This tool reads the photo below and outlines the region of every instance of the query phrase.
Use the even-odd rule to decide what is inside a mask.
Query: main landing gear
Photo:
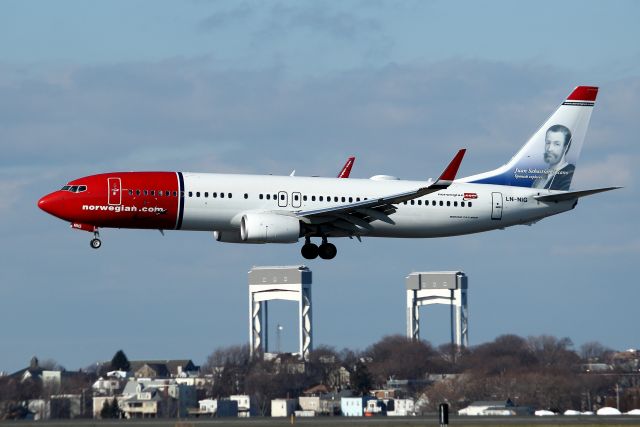
[[[96,228],[96,230],[94,232],[94,237],[90,242],[90,246],[94,249],[99,249],[101,246],[101,241],[99,238],[99,233]]]
[[[337,252],[336,246],[332,244],[327,242],[327,238],[325,237],[322,238],[322,244],[319,246],[315,244],[310,242],[310,237],[305,237],[305,243],[301,249],[302,256],[306,259],[314,259],[320,256],[320,258],[328,260],[332,259],[336,256]]]

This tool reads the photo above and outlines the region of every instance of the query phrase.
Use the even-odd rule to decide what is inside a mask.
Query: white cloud
[[[579,189],[595,188],[609,186],[620,186],[629,187],[634,185],[634,175],[635,167],[640,159],[636,156],[630,155],[614,154],[616,155],[610,155],[601,161],[582,165],[578,164],[575,174],[575,180],[572,187]]]

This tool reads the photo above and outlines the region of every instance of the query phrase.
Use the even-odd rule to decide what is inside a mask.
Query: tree
[[[110,406],[111,406],[111,418],[120,418],[121,416],[121,412],[122,412],[120,408],[116,397],[114,397]]]
[[[339,355],[334,348],[326,346],[320,346],[309,353],[305,367],[305,373],[307,377],[307,381],[312,385],[323,384],[331,388],[335,388],[340,386],[340,377],[339,373],[341,362]]]
[[[218,349],[208,357],[202,369],[203,372],[212,373],[214,378],[213,385],[209,391],[209,395],[214,398],[236,394],[243,392],[245,380],[253,362],[252,362],[248,345],[241,346],[237,345]]]
[[[121,417],[121,411],[117,400],[115,396],[111,402],[107,399],[104,401],[103,406],[100,412],[100,417],[103,419],[116,419]]]
[[[108,399],[105,399],[102,408],[100,412],[100,416],[102,419],[106,419],[111,418],[111,406]]]
[[[130,364],[123,350],[118,350],[113,357],[111,361],[111,369],[114,370],[125,371],[129,371],[130,367]]]
[[[598,362],[602,362],[605,358],[605,356],[609,353],[613,351],[600,343],[596,341],[591,341],[583,344],[580,348],[580,355],[584,362],[591,363]]]
[[[384,384],[389,378],[406,379],[423,379],[427,373],[435,367],[434,360],[439,358],[438,354],[436,353],[428,342],[419,340],[413,340],[404,336],[398,335],[394,335],[385,337],[367,349],[365,353],[372,361],[369,367],[374,381],[379,385]]]
[[[553,368],[563,370],[569,370],[575,367],[579,360],[578,355],[570,348],[574,345],[569,337],[559,339],[555,337],[547,335],[542,335],[535,337],[529,337],[528,342],[541,367],[546,368]]]
[[[351,374],[351,387],[354,391],[358,392],[363,395],[368,394],[372,387],[372,376],[368,369],[366,364],[361,361],[358,361],[355,366],[354,370]]]

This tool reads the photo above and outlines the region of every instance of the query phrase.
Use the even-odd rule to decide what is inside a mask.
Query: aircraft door
[[[293,192],[292,195],[292,202],[291,200],[292,207],[296,208],[300,208],[301,206],[301,202],[302,196],[301,198],[301,193],[297,192]]]
[[[496,192],[492,192],[492,213],[491,220],[502,220],[503,202],[502,193]]]
[[[282,191],[278,192],[278,206],[281,207],[286,207],[288,203],[288,195],[285,191]]]
[[[122,198],[122,194],[121,178],[108,178],[108,205],[120,205]]]

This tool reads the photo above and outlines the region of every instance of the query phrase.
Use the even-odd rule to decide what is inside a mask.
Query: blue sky
[[[334,175],[349,154],[358,156],[351,176],[363,178],[382,173],[416,180],[436,175],[459,147],[469,148],[460,174],[470,175],[505,163],[577,84],[599,85],[601,89],[574,182],[576,189],[621,184],[625,189],[581,200],[575,211],[525,227],[449,239],[336,241],[340,253],[334,261],[304,261],[314,271],[315,343],[363,348],[385,335],[405,331],[404,278],[411,271],[461,269],[470,276],[470,342],[477,345],[501,334],[569,336],[578,345],[594,339],[616,349],[638,348],[640,336],[634,324],[640,293],[633,266],[639,257],[638,195],[640,56],[637,2],[475,2],[453,1],[240,2],[194,1],[33,2],[5,1],[0,7],[0,281],[1,369],[11,372],[25,366],[31,356],[54,359],[72,370],[110,357],[122,347],[130,358],[192,358],[199,364],[215,347],[248,341],[247,272],[253,265],[303,264],[298,245],[245,246],[216,243],[208,233],[103,230],[103,247],[97,252],[88,248],[89,233],[70,230],[66,224],[37,210],[36,199],[76,177],[113,170],[168,170],[287,174],[295,168],[299,175]],[[423,337],[439,345],[448,339],[448,314],[442,307],[421,312]],[[283,302],[270,311],[271,322],[285,324],[283,349],[295,351],[294,307]]]

